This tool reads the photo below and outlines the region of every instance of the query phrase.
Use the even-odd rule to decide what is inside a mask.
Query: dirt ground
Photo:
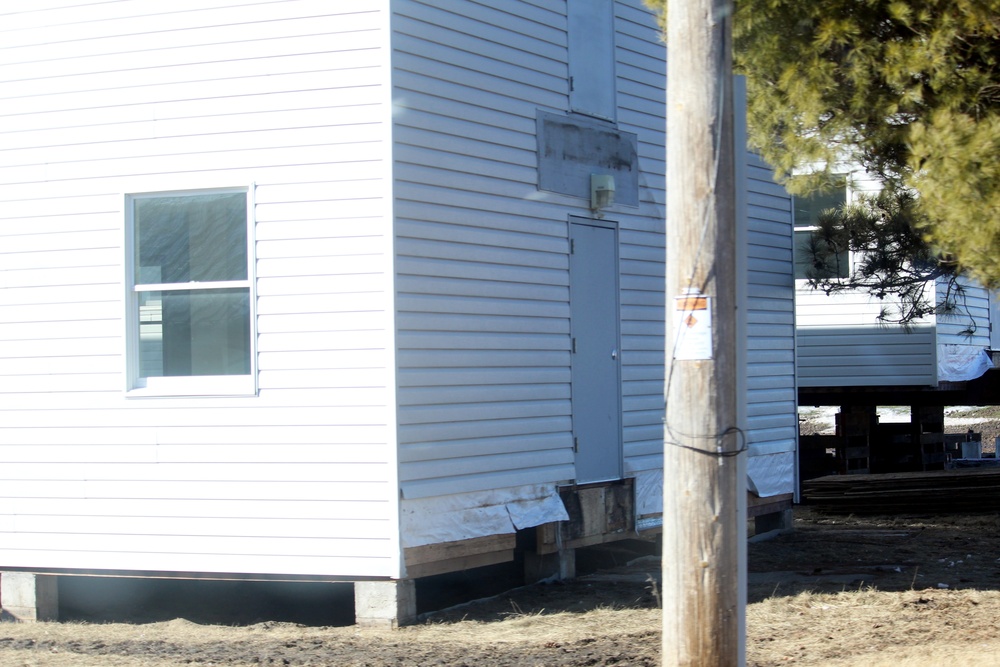
[[[262,620],[239,626],[180,618],[143,623],[88,622],[78,609],[76,622],[0,625],[0,667],[135,667],[287,665],[413,666],[446,665],[489,667],[616,665],[660,665],[659,561],[650,555],[623,564],[623,550],[601,553],[607,567],[573,581],[530,586],[423,616],[421,624],[390,632]],[[794,532],[750,546],[747,621],[747,664],[753,667],[804,665],[980,666],[1000,664],[1000,515],[876,517],[823,516],[799,507]]]

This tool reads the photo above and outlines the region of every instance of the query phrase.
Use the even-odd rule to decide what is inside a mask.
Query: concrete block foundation
[[[50,575],[16,572],[1,572],[0,577],[0,605],[2,605],[2,620],[7,621],[33,622],[58,620],[58,594],[57,577]]]
[[[355,604],[355,620],[357,625],[361,626],[391,629],[414,623],[417,617],[416,606],[416,588],[414,579],[404,579],[400,580],[354,582]]]

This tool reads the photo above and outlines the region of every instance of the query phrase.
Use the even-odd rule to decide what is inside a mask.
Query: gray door
[[[570,223],[571,254],[570,259],[570,289],[572,353],[572,405],[577,483],[620,479],[622,469],[618,281],[617,232],[614,226],[593,221],[573,218]]]

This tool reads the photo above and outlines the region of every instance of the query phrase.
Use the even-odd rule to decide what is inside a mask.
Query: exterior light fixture
[[[613,175],[605,174],[591,174],[590,180],[591,184],[590,208],[595,212],[609,207],[614,204],[615,198],[615,181]]]

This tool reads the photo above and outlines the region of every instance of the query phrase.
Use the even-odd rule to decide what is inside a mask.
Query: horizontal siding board
[[[401,311],[431,314],[466,314],[491,316],[548,317],[555,318],[568,317],[568,308],[563,304],[556,305],[553,301],[540,300],[462,297],[454,295],[418,295],[404,292],[397,297],[397,304]]]
[[[834,369],[824,365],[811,366],[799,363],[799,377],[803,379],[821,377],[826,373],[831,377],[848,378],[854,377],[861,378],[883,378],[883,383],[890,378],[885,375],[887,369],[891,369],[893,379],[932,377],[926,367],[904,362],[898,364],[884,363],[877,365],[871,362],[865,363],[865,360],[854,360],[846,361],[842,360]]]
[[[568,368],[492,368],[488,369],[470,368],[461,368],[444,370],[436,369],[400,369],[398,380],[399,388],[417,388],[439,386],[449,386],[460,387],[468,385],[496,384],[567,384],[570,378]]]
[[[99,498],[132,501],[148,498],[167,500],[199,499],[204,500],[267,500],[273,502],[303,500],[314,501],[333,500],[385,502],[386,490],[383,484],[368,482],[339,481],[334,484],[329,481],[305,482],[218,481],[180,484],[173,480],[109,481],[61,481],[57,484],[40,484],[38,480],[5,480],[4,493],[7,497],[26,498]]]
[[[154,465],[138,463],[84,463],[78,462],[4,463],[5,472],[22,481],[35,481],[43,486],[48,483],[71,483],[83,477],[88,485],[99,486],[104,483],[127,482],[173,483],[180,482],[196,486],[203,482],[292,483],[298,481],[305,483],[350,480],[352,484],[377,483],[384,482],[385,476],[385,463],[322,463],[312,462],[300,464],[215,463],[200,461],[196,467],[182,463],[160,462]]]
[[[386,388],[386,381],[382,374],[383,368],[345,368],[333,373],[328,369],[262,370],[258,372],[258,384],[261,390],[280,389],[334,389],[358,387],[366,388],[377,387]],[[381,437],[388,437],[384,432]]]
[[[481,50],[499,60],[507,59],[520,60],[526,55],[534,54],[550,61],[561,62],[566,58],[562,36],[555,28],[543,29],[525,21],[523,17],[494,14],[492,18],[488,15],[474,12],[466,13],[466,8],[451,4],[420,2],[407,8],[407,14],[398,17],[396,25],[401,32],[422,36],[428,40],[440,43],[450,43],[456,40],[470,51]],[[501,44],[469,40],[468,36],[481,36],[487,25],[498,25],[497,20],[503,25],[510,25],[512,21],[524,21],[517,27],[504,33],[505,41]],[[544,19],[545,25],[558,19],[550,9]],[[451,30],[434,29],[446,24]],[[521,3],[522,7],[530,3]]]
[[[28,517],[72,516],[77,517],[157,517],[184,519],[225,516],[235,519],[349,521],[366,520],[385,521],[391,518],[384,503],[367,501],[286,501],[279,503],[264,501],[205,500],[177,499],[166,501],[151,500],[141,503],[123,503],[114,499],[87,498],[66,500],[54,498],[35,498],[28,501],[12,500],[16,515]]]
[[[460,201],[449,201],[450,206],[442,210],[437,202],[417,200],[410,198],[406,199],[405,206],[406,215],[398,218],[399,224],[405,225],[411,222],[429,221],[441,225],[457,225],[490,229],[502,228],[512,232],[537,236],[547,236],[559,239],[566,243],[567,221],[548,214],[546,210],[533,210],[513,219],[502,209],[491,210],[483,207],[465,206],[474,202],[458,192]]]
[[[128,408],[115,412],[108,410],[52,410],[51,417],[58,420],[61,428],[88,428],[108,427],[110,420],[117,427],[141,426],[158,428],[157,438],[168,438],[168,433],[161,433],[158,429],[168,429],[181,419],[186,427],[271,426],[277,418],[292,424],[322,427],[335,426],[328,434],[344,436],[354,427],[370,426],[384,433],[385,408],[381,406],[352,406],[320,408],[308,407],[295,408],[287,406],[270,409],[249,404],[244,407],[230,407],[221,416],[210,409],[160,409],[144,407],[149,401],[131,401]],[[5,416],[4,428],[28,428],[38,425],[40,416],[29,411],[16,411]],[[359,429],[359,437],[364,429]]]
[[[408,288],[415,294],[440,296],[473,297],[564,303],[568,297],[568,286],[557,284],[540,285],[536,283],[518,282],[472,278],[467,280],[449,276],[441,276],[408,274],[406,279]],[[545,274],[552,278],[552,272]]]
[[[381,283],[383,275],[380,271],[362,275],[356,273],[335,275],[273,277],[257,279],[257,293],[261,298],[331,294],[355,292],[374,292]]]
[[[407,481],[401,484],[402,497],[406,499],[411,499],[481,491],[485,485],[491,488],[514,488],[527,485],[548,484],[552,479],[563,480],[572,479],[575,473],[572,465],[559,465],[542,468],[518,469],[494,472],[488,475],[469,475],[443,479],[439,478]]]
[[[217,423],[177,426],[175,415],[172,421],[165,417],[167,425],[156,428],[156,443],[164,447],[164,456],[173,457],[171,445],[184,445],[244,445],[248,448],[246,454],[236,454],[231,460],[238,460],[242,456],[264,456],[259,452],[270,444],[277,453],[289,447],[285,462],[292,461],[291,454],[296,451],[294,445],[323,445],[330,448],[329,453],[318,453],[318,449],[303,448],[298,451],[317,457],[316,461],[325,462],[333,455],[344,456],[343,461],[352,461],[359,455],[352,447],[361,446],[368,450],[368,456],[374,456],[378,450],[388,455],[386,441],[386,427],[380,424],[324,423],[319,419],[312,419],[306,424],[281,424],[267,423],[263,418],[257,423],[248,424],[236,420],[232,423]],[[318,406],[321,413],[325,411],[325,406]],[[273,447],[275,442],[280,442],[281,447]],[[202,460],[209,458],[207,451]],[[148,438],[136,441],[147,442]]]
[[[461,86],[467,94],[475,94],[478,104],[517,115],[527,116],[527,108],[514,100],[525,99],[532,100],[536,105],[549,108],[561,106],[565,99],[565,92],[556,92],[551,87],[557,85],[564,90],[569,89],[565,81],[551,77],[529,77],[529,81],[522,83],[516,78],[521,72],[520,68],[510,67],[501,72],[480,72],[452,64],[423,57],[417,53],[410,52],[405,65],[398,65],[396,84],[399,88],[408,92],[424,92],[429,94],[442,95],[445,90],[454,86]],[[417,74],[433,70],[433,76]],[[406,72],[411,73],[410,77],[404,77]]]
[[[86,548],[74,549],[63,540],[57,549],[48,544],[41,548],[7,549],[8,562],[31,564],[28,567],[62,569],[62,563],[71,562],[77,570],[136,570],[148,572],[164,571],[302,575],[322,577],[325,581],[328,577],[343,577],[342,572],[351,572],[353,577],[385,577],[387,572],[392,570],[393,562],[390,557],[362,558],[340,555],[305,556],[216,553],[154,553],[138,551],[134,547],[115,552],[90,550]]]
[[[228,535],[215,537],[204,535],[145,534],[142,541],[142,549],[161,554],[204,554],[235,555],[250,554],[259,556],[286,557],[325,557],[331,554],[354,554],[355,558],[383,558],[387,543],[381,539],[305,538],[277,538],[269,535],[248,537]],[[100,549],[92,550],[110,553],[136,551],[135,537],[128,534],[86,532],[86,521],[78,520],[81,525],[80,533],[93,545],[100,545]],[[66,548],[66,536],[62,533],[22,532],[19,541],[26,547],[53,552]]]
[[[515,437],[477,438],[450,441],[443,448],[434,443],[414,443],[407,447],[405,460],[409,462],[432,461],[460,456],[477,457],[526,452],[562,450],[564,452],[572,450],[572,439],[568,433],[542,433],[538,434],[522,434]]]
[[[449,406],[461,403],[485,404],[497,401],[538,401],[542,402],[558,400],[567,402],[570,397],[569,388],[562,384],[542,384],[483,386],[470,385],[434,387],[424,387],[418,392],[410,392],[399,402],[403,406]],[[414,417],[408,412],[406,418],[411,419]]]
[[[400,368],[430,368],[439,369],[479,367],[484,369],[493,368],[558,368],[566,366],[569,362],[569,351],[491,350],[401,350],[398,359]]]
[[[296,313],[290,314],[258,315],[258,332],[264,334],[339,332],[377,331],[383,328],[385,316],[383,312],[371,310],[363,312],[352,312],[349,318],[340,313]]]
[[[565,238],[558,238],[542,234],[522,233],[507,229],[492,229],[467,225],[439,224],[425,221],[399,220],[397,226],[399,237],[427,240],[445,241],[449,243],[469,245],[480,245],[536,252],[552,253],[560,255],[561,260],[568,252],[568,244]]]
[[[281,95],[265,92],[236,96],[195,99],[166,99],[156,102],[155,115],[149,105],[104,106],[80,109],[67,109],[53,108],[40,115],[19,114],[3,116],[4,124],[0,131],[0,142],[11,140],[6,134],[21,136],[46,137],[57,133],[77,141],[93,141],[93,136],[76,138],[68,130],[88,128],[107,137],[119,132],[135,132],[135,127],[144,127],[148,133],[156,121],[189,120],[226,116],[237,118],[236,122],[249,122],[241,116],[271,116],[272,121],[284,122],[286,112],[292,118],[305,114],[315,114],[317,109],[329,109],[332,115],[342,107],[360,107],[369,109],[380,102],[381,88],[376,85],[364,85],[351,88],[310,86],[303,89],[286,91]]]
[[[59,164],[67,176],[71,174],[74,165],[93,162],[99,167],[100,163],[128,164],[138,157],[161,158],[217,153],[243,153],[251,150],[287,150],[291,147],[324,145],[330,146],[355,144],[359,142],[378,142],[381,138],[381,127],[377,122],[362,124],[350,124],[303,128],[265,129],[249,132],[232,131],[226,132],[207,132],[203,135],[189,133],[171,137],[142,138],[130,141],[109,141],[77,146],[36,147],[6,151],[5,164],[20,165],[46,164],[46,170],[54,170]]]
[[[548,91],[562,89],[567,86],[565,65],[559,60],[551,57],[544,57],[533,51],[512,48],[505,44],[479,39],[475,36],[456,30],[454,26],[443,27],[428,23],[418,23],[398,14],[393,42],[394,50],[408,54],[414,61],[424,58],[436,61],[436,67],[422,69],[448,73],[451,63],[460,62],[462,68],[476,73],[494,76]],[[540,43],[536,40],[531,42],[529,49]],[[554,56],[558,49],[549,49]]]
[[[476,1],[464,2],[460,0],[445,0],[433,2],[423,1],[406,8],[416,16],[427,16],[431,21],[440,16],[440,21],[451,24],[452,19],[439,14],[423,14],[433,9],[443,10],[451,14],[471,20],[480,25],[489,35],[497,36],[495,32],[490,33],[489,27],[503,27],[502,37],[516,40],[520,36],[543,42],[549,42],[557,46],[565,45],[565,33],[555,25],[565,20],[562,8],[542,7],[529,2],[521,2],[509,7],[498,6],[494,3]],[[472,24],[458,24],[458,29],[463,30]]]
[[[438,259],[461,261],[467,263],[476,262],[506,266],[547,269],[568,270],[568,260],[565,254],[467,243],[452,243],[430,239],[416,239],[403,237],[397,240],[397,251],[400,255],[420,258],[421,260]]]
[[[485,315],[408,313],[403,311],[396,318],[401,327],[409,330],[424,331],[491,332],[538,334],[569,334],[569,323],[567,319],[552,317],[493,316]]]
[[[421,146],[407,145],[396,141],[394,152],[399,162],[407,162],[412,165],[434,164],[434,169],[438,175],[438,180],[442,179],[470,182],[469,189],[474,189],[473,180],[476,176],[508,181],[532,184],[536,178],[536,166],[523,158],[523,153],[511,157],[522,159],[518,162],[505,162],[478,154],[485,151],[481,149],[475,154],[465,154],[444,151],[441,147],[432,149]]]
[[[277,30],[282,23],[338,14],[345,30],[355,31],[376,26],[377,14],[373,12],[358,12],[354,7],[346,11],[331,12],[328,4],[313,0],[293,0],[284,8],[273,7],[271,3],[257,1],[237,3],[214,0],[195,4],[185,0],[170,4],[168,11],[151,7],[143,13],[126,14],[122,12],[95,10],[92,3],[67,3],[56,12],[44,13],[19,12],[6,14],[13,19],[6,29],[12,33],[11,46],[58,41],[78,41],[101,40],[131,35],[142,36],[146,45],[163,43],[151,37],[157,33],[179,31],[187,43],[196,43],[191,34],[215,35],[218,27],[239,27],[241,37],[249,34],[245,24],[257,24],[257,29],[266,35],[268,28]],[[32,8],[52,10],[53,6],[40,3]],[[291,34],[302,34],[304,30],[293,25]],[[80,24],[86,24],[86,32],[82,32]],[[242,11],[235,13],[231,10],[237,7]]]
[[[571,446],[559,449],[544,451],[535,450],[521,453],[515,458],[508,452],[492,456],[454,457],[424,462],[408,462],[401,480],[404,486],[413,481],[440,479],[442,477],[452,477],[501,474],[505,472],[525,469],[564,468],[572,466],[574,456]]]
[[[490,438],[551,433],[569,432],[571,418],[567,416],[552,416],[513,420],[482,420],[473,425],[463,422],[454,422],[430,424],[406,425],[400,427],[400,439],[403,444],[436,442],[440,443],[451,440],[468,438],[470,431],[474,431],[478,437]]]
[[[338,313],[381,312],[385,308],[379,303],[378,292],[362,292],[330,295],[326,295],[322,298],[312,295],[275,297],[261,297],[257,304],[259,315],[263,317],[283,315]]]
[[[635,442],[630,442],[626,444],[626,476],[630,472],[635,472],[635,461],[640,461],[649,457],[655,457],[662,458],[663,446],[663,438],[659,439]],[[656,467],[656,469],[662,468],[662,459]]]
[[[364,545],[362,557],[379,557],[384,546],[383,540],[360,541],[353,537],[357,529],[358,519],[264,519],[257,517],[250,518],[158,517],[155,537],[187,537],[237,538],[239,542],[260,534],[263,538],[280,539],[286,542],[285,549],[294,549],[293,555],[323,555],[340,550],[357,552],[356,546]],[[103,538],[110,534],[141,534],[149,529],[149,517],[74,515],[75,531],[83,535]],[[65,521],[61,516],[51,517],[40,515],[18,516],[14,520],[13,530],[24,534],[29,543],[36,534],[61,534]],[[296,538],[309,534],[322,534],[329,549],[313,551],[308,548],[300,551],[301,544]],[[341,541],[354,539],[346,549]],[[155,540],[150,548],[157,548]]]
[[[571,343],[568,335],[551,334],[547,335],[530,335],[509,333],[493,333],[422,332],[411,332],[400,335],[397,339],[407,349],[416,351],[429,350],[493,350],[517,352],[522,351],[550,351],[569,352]]]
[[[399,155],[408,155],[410,160],[418,160],[423,150],[439,150],[450,155],[436,156],[436,160],[457,160],[462,156],[474,156],[482,160],[494,160],[506,164],[529,168],[534,168],[536,160],[533,143],[530,137],[520,132],[499,129],[485,124],[464,119],[452,121],[441,115],[424,113],[415,109],[408,109],[405,115],[406,125],[399,128],[396,137],[397,145],[408,148],[408,153],[399,153]],[[443,134],[438,128],[447,119],[449,134]],[[468,161],[468,165],[486,169],[490,165]]]
[[[779,428],[777,429],[759,429],[747,438],[751,455],[759,453],[770,453],[786,451],[795,451],[797,428]],[[787,489],[793,486],[793,480],[787,479],[783,481]]]
[[[394,431],[391,398],[388,268],[388,89],[386,9],[348,8],[316,0],[235,3],[229,0],[151,2],[88,3],[85,14],[51,3],[22,8],[0,47],[0,266],[0,349],[0,504],[18,514],[16,531],[0,534],[0,558],[10,566],[320,574],[327,576],[398,576]],[[123,193],[252,185],[256,183],[259,396],[125,400]]]

